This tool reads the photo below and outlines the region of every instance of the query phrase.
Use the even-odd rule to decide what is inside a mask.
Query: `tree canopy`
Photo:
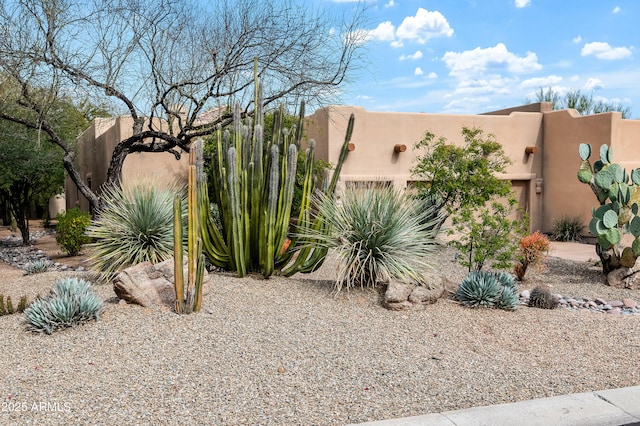
[[[0,98],[0,118],[47,133],[50,141],[62,148],[64,169],[93,207],[99,204],[99,198],[83,180],[74,163],[76,154],[71,140],[65,137],[52,118],[52,105],[62,96],[86,99],[115,113],[131,115],[134,121],[132,136],[120,142],[114,149],[107,177],[107,184],[118,184],[126,155],[136,152],[170,152],[179,157],[195,138],[211,134],[217,126],[231,122],[231,104],[240,103],[244,115],[253,114],[254,72],[265,84],[265,104],[294,103],[303,97],[311,105],[320,105],[337,98],[339,86],[346,82],[358,61],[363,43],[361,30],[362,8],[357,6],[347,15],[338,15],[330,8],[312,8],[294,0],[267,2],[255,0],[222,0],[211,2],[176,0],[25,0],[17,2],[3,2],[0,8],[0,72],[5,76],[0,83],[0,94],[6,83],[21,89]]]
[[[599,113],[616,111],[621,112],[623,118],[630,118],[631,114],[631,108],[623,105],[617,102],[610,102],[599,99],[592,93],[586,94],[577,89],[571,90],[564,95],[550,87],[546,89],[540,88],[536,95],[536,102],[548,102],[552,103],[553,109],[574,109],[582,115],[590,115]]]

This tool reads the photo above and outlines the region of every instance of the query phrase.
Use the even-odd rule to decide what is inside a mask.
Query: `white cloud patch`
[[[560,76],[552,75],[545,77],[538,77],[525,80],[521,82],[519,86],[524,89],[529,88],[538,88],[542,87],[544,88],[559,84],[564,79]]]
[[[515,0],[515,6],[518,8],[523,8],[527,6],[531,3],[531,0]]]
[[[381,22],[374,30],[369,30],[359,29],[347,34],[348,39],[357,43],[363,44],[372,41],[392,41],[395,37],[394,35],[395,29],[394,25],[389,21]]]
[[[423,53],[419,50],[414,53],[415,54],[409,55],[404,55],[404,54],[399,57],[399,60],[403,61],[404,60],[417,60],[422,58],[423,57]]]
[[[389,0],[388,2],[384,4],[385,9],[386,8],[389,8],[395,6],[395,4],[394,0]]]
[[[601,89],[605,88],[603,83],[600,79],[596,78],[589,78],[583,87],[586,90],[591,91]]]
[[[538,63],[536,54],[532,52],[527,52],[526,56],[520,57],[508,51],[507,47],[502,43],[498,43],[496,46],[483,49],[479,47],[472,50],[461,52],[446,52],[442,59],[450,70],[449,75],[465,79],[478,75],[487,73],[492,74],[500,74],[504,72],[519,73],[525,73],[539,70],[543,67]]]
[[[631,56],[632,54],[631,48],[623,47],[613,47],[605,42],[594,42],[590,43],[586,43],[582,48],[581,55],[584,56],[594,55],[596,58],[604,60],[616,60],[625,58]]]
[[[396,35],[399,40],[414,40],[422,45],[432,38],[441,37],[451,37],[454,32],[445,17],[439,11],[429,11],[423,8],[418,8],[415,16],[406,16],[403,21],[397,29]]]
[[[427,77],[430,79],[437,79],[438,77],[438,75],[434,72],[430,72]]]
[[[572,41],[575,43],[580,43],[582,41],[582,37],[579,35],[575,37],[574,37]]]
[[[621,10],[622,9],[618,6],[614,7],[614,8],[611,13],[614,14],[616,14],[620,12]]]
[[[419,67],[416,67],[414,71],[414,75],[416,76],[420,76],[424,74],[423,70]]]

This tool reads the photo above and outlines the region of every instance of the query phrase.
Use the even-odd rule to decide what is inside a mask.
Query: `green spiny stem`
[[[184,280],[183,271],[182,228],[182,214],[181,199],[180,195],[176,195],[174,199],[174,251],[174,287],[176,296],[175,309],[179,314],[184,312]]]

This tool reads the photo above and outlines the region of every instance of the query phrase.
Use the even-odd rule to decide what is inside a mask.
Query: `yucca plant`
[[[461,282],[456,293],[456,299],[462,304],[469,307],[478,307],[491,308],[496,307],[501,309],[510,310],[516,309],[519,304],[519,297],[516,284],[513,276],[504,272],[497,272],[480,270],[476,270],[469,273]]]
[[[323,217],[327,228],[323,231],[306,230],[302,235],[314,244],[329,250],[334,250],[339,260],[339,264],[335,286],[336,292],[358,286],[365,287],[372,287],[379,283],[394,279],[425,284],[422,271],[430,266],[430,260],[436,245],[433,224],[424,220],[433,212],[423,209],[422,203],[403,190],[367,185],[363,187],[347,189],[342,193],[339,201],[329,194],[317,193],[315,201],[319,215]]]
[[[177,186],[159,187],[156,183],[143,181],[128,187],[109,187],[103,193],[103,205],[97,217],[86,233],[96,241],[89,245],[90,250],[89,261],[95,271],[99,273],[101,279],[109,279],[116,273],[127,267],[146,261],[157,263],[173,257],[173,201],[175,193],[183,193],[184,189]]]
[[[581,235],[582,229],[582,219],[578,216],[562,216],[554,222],[551,235],[555,241],[570,242],[580,242],[582,239]]]
[[[49,334],[56,330],[75,326],[83,322],[98,318],[104,306],[102,300],[93,290],[90,282],[80,278],[75,277],[59,280],[46,298],[38,298],[24,310],[29,330]]]
[[[30,275],[34,274],[47,272],[53,266],[53,262],[49,260],[36,260],[25,265],[24,269],[25,271],[25,275]]]

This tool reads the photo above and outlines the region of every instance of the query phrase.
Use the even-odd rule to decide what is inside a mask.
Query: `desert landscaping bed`
[[[0,317],[0,363],[3,372],[2,419],[3,424],[233,424],[302,424],[333,425],[400,417],[579,392],[640,385],[640,315],[609,315],[569,309],[545,310],[523,307],[515,311],[467,309],[446,298],[421,310],[392,312],[380,306],[380,293],[372,290],[356,290],[333,297],[331,282],[335,266],[330,260],[315,274],[265,280],[255,275],[241,279],[225,273],[212,273],[205,288],[203,312],[179,317],[167,308],[148,308],[118,303],[110,284],[96,284],[97,291],[107,303],[99,321],[48,335],[25,332],[24,316],[19,314]],[[607,299],[640,298],[638,291],[617,289],[606,286],[597,265],[551,258],[545,271],[532,271],[519,289],[529,289],[540,283],[551,284],[559,294]],[[45,294],[57,279],[71,274],[57,271],[23,277],[21,271],[3,266],[0,293],[15,296]],[[439,254],[437,272],[457,283],[466,274],[447,249]],[[87,271],[72,273],[91,279]]]

